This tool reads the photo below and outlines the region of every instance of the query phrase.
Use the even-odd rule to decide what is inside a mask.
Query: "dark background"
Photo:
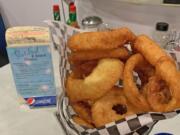
[[[4,24],[3,19],[0,14],[0,67],[4,66],[4,65],[8,64],[9,61],[8,60],[6,48],[5,33],[6,29]]]
[[[169,4],[180,4],[180,0],[165,0],[162,2]]]

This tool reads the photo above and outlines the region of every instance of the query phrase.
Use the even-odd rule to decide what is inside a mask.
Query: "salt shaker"
[[[169,24],[165,22],[158,22],[156,25],[156,30],[153,35],[153,38],[163,49],[165,45],[166,45],[168,41],[168,32]]]
[[[103,21],[100,17],[96,16],[89,16],[87,17],[86,17],[83,19],[81,24],[84,30],[87,31],[97,31],[101,30],[106,29],[106,27],[107,25],[103,23]]]

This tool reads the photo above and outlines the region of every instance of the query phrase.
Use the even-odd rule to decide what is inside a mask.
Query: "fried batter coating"
[[[141,54],[134,54],[136,55],[132,55],[127,61],[125,65],[123,77],[123,81],[124,89],[125,94],[130,102],[135,106],[138,108],[142,108],[144,111],[145,112],[150,111],[151,108],[143,94],[142,94],[136,85],[136,82],[134,82],[133,72],[135,69],[137,65],[143,65],[141,64],[145,62],[145,60]]]
[[[172,111],[172,110],[180,107],[180,94],[179,96],[180,90],[180,77],[178,73],[180,72],[178,71],[176,66],[172,60],[167,59],[167,57],[163,57],[161,58],[160,59],[156,65],[156,69],[157,75],[161,77],[161,79],[165,81],[165,82],[169,88],[170,92],[172,96],[172,98],[168,104],[167,103],[165,110],[163,111]]]
[[[81,64],[77,64],[73,66],[72,67],[72,71],[75,78],[83,79],[89,75],[97,65],[98,61],[96,60],[92,60],[94,61],[86,61]]]
[[[172,96],[168,87],[166,83],[161,79],[158,76],[154,76],[150,78],[148,83],[144,86],[143,91],[144,95],[145,95],[150,105],[153,109],[155,111],[160,112],[164,112],[168,103],[169,103],[172,98]]]
[[[74,78],[72,74],[67,78],[66,89],[67,94],[71,101],[74,102],[88,100],[95,100],[101,97],[102,96],[111,89],[122,76],[123,72],[124,65],[120,60],[116,59],[101,59],[98,63],[98,64],[89,76],[88,76],[84,79],[80,79]]]
[[[139,78],[140,78],[141,83],[141,87],[139,88],[143,88],[143,86],[147,83],[148,83],[150,77],[152,77],[155,73],[155,68],[146,61],[145,61],[141,63],[140,63],[137,65],[136,65],[135,69],[134,69],[136,73],[137,73]]]
[[[96,127],[99,127],[111,122],[119,120],[124,118],[127,116],[141,112],[140,110],[136,110],[127,100],[123,92],[123,88],[113,87],[107,94],[95,102],[95,103],[92,107],[92,116],[94,123]]]
[[[91,124],[87,122],[81,118],[77,116],[73,116],[73,118],[72,118],[74,122],[80,125],[81,126],[89,128],[93,128],[95,127]]]
[[[163,57],[167,57],[167,58],[171,59],[167,54],[161,47],[160,49],[160,46],[148,37],[145,35],[141,35],[139,36],[138,36],[133,47],[134,50],[142,54],[144,57],[150,64],[155,65],[160,58]]]
[[[69,38],[68,42],[67,44],[69,48],[73,51],[79,51],[96,50],[107,50],[117,48],[122,46],[127,43],[131,42],[132,44],[136,38],[136,36],[127,28],[118,28],[120,29],[116,29],[109,31],[91,32],[80,33],[76,34]]]
[[[89,123],[92,123],[91,111],[91,107],[88,103],[84,101],[84,103],[82,100],[81,102],[73,103],[71,104],[73,108],[78,115],[80,117]]]
[[[125,47],[121,47],[119,48],[108,50],[99,50],[83,51],[73,52],[69,55],[69,59],[70,63],[75,63],[73,62],[71,61],[82,61],[95,60],[105,58],[118,58],[122,60],[127,60],[125,59],[129,58],[130,55],[128,51]]]

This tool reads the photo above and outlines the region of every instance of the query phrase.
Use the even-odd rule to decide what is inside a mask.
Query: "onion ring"
[[[89,128],[93,128],[95,127],[91,124],[87,122],[81,118],[77,116],[73,116],[72,118],[74,122],[80,125],[81,126]]]
[[[96,50],[107,50],[117,48],[122,46],[127,43],[132,42],[136,39],[136,36],[127,28],[118,28],[120,29],[116,29],[109,31],[92,32],[88,32],[80,33],[74,35],[71,37],[69,39],[67,44],[69,48],[73,51],[79,51]]]
[[[123,88],[113,87],[107,94],[95,102],[95,103],[92,107],[92,118],[94,123],[96,127],[99,127],[104,125],[110,122],[119,120],[124,118],[129,115],[134,114],[141,111],[139,111],[135,110],[133,106],[128,102],[123,92]]]
[[[74,75],[75,78],[83,79],[89,75],[97,65],[98,61],[96,60],[92,60],[94,61],[86,61],[81,64],[75,65],[72,66],[72,71]]]
[[[155,66],[158,61],[161,57],[166,57],[171,60],[173,59],[169,56],[167,54],[163,49],[161,49],[159,45],[155,43],[155,42],[145,35],[141,35],[139,36],[138,36],[133,47],[134,50],[142,54],[148,62],[154,66]]]
[[[180,79],[179,72],[176,67],[176,66],[173,61],[170,60],[166,57],[161,57],[158,61],[156,65],[156,76],[151,78],[147,84],[144,88],[145,93],[150,105],[155,110],[153,111],[164,112],[171,111],[175,109],[180,107],[180,98],[179,94],[180,90]]]
[[[72,52],[69,57],[70,64],[71,63],[75,63],[72,61],[80,61],[95,60],[105,58],[118,58],[122,60],[126,60],[130,56],[128,50],[124,47],[120,47],[120,48],[108,50],[98,50],[84,51]]]
[[[140,63],[137,65],[136,65],[135,69],[134,69],[136,73],[137,73],[139,78],[140,78],[141,84],[141,88],[143,88],[143,86],[147,83],[148,83],[150,77],[152,77],[155,73],[155,68],[146,61],[145,61],[141,63]]]
[[[135,106],[138,108],[142,108],[144,111],[148,111],[150,110],[150,106],[145,98],[142,93],[140,93],[139,89],[137,87],[135,81],[134,83],[133,72],[137,65],[140,65],[145,62],[145,60],[141,54],[134,54],[136,55],[132,55],[127,61],[125,65],[123,77],[124,90],[125,94],[130,102]]]
[[[123,72],[124,65],[120,60],[116,59],[101,59],[98,63],[98,64],[89,76],[88,76],[84,79],[78,79],[73,77],[73,74],[72,74],[67,78],[66,89],[67,94],[71,101],[74,102],[88,100],[95,100],[101,97],[102,96],[111,89],[120,78],[122,76]]]
[[[161,79],[157,76],[154,76],[150,78],[148,83],[143,87],[143,92],[147,99],[150,105],[153,109],[153,110],[158,112],[162,112],[166,111],[167,106],[169,102],[172,98],[170,91],[166,83]]]
[[[92,123],[91,110],[91,105],[90,105],[86,102],[84,102],[80,101],[82,102],[73,103],[71,104],[74,110],[77,114],[77,115],[89,123]]]
[[[151,81],[147,87],[149,87],[147,91],[150,91],[147,97],[149,96],[153,97],[153,98],[149,99],[149,103],[153,103],[156,105],[151,105],[155,111],[160,111],[162,112],[167,111],[171,111],[176,108],[180,107],[179,101],[180,99],[179,92],[180,84],[178,83],[180,80],[180,78],[178,74],[177,68],[176,68],[174,60],[168,55],[167,55],[165,51],[159,47],[156,43],[146,36],[142,35],[140,37],[139,35],[137,39],[135,42],[134,49],[139,52],[142,53],[146,60],[154,66],[155,66],[157,75],[160,76],[160,79],[155,79],[158,83],[161,79],[162,80],[166,83],[169,88],[171,95],[172,99],[167,103],[160,103],[159,100],[162,96],[160,97],[157,95],[164,92],[166,88],[159,88],[163,90],[158,90],[158,88],[155,91],[153,87],[152,86],[152,82],[154,81]],[[153,93],[157,94],[156,97],[151,96],[155,94]],[[167,89],[166,92],[167,94]]]
[[[178,73],[179,73],[179,72],[176,67],[175,63],[171,60],[167,59],[166,57],[162,57],[158,62],[156,66],[156,71],[159,76],[166,82],[169,88],[170,92],[172,96],[172,98],[170,102],[168,104],[165,110],[166,111],[172,111],[172,110],[180,107],[180,94],[179,96],[180,90],[180,77]]]

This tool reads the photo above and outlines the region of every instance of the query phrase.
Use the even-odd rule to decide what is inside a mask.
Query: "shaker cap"
[[[156,25],[156,30],[161,31],[168,31],[169,24],[165,22],[158,22]]]
[[[53,11],[59,11],[59,5],[53,5]]]
[[[85,18],[82,20],[82,26],[89,27],[96,27],[104,22],[102,20],[100,17],[96,16],[89,16]]]
[[[70,12],[76,12],[76,6],[73,4],[71,4],[69,8]]]

